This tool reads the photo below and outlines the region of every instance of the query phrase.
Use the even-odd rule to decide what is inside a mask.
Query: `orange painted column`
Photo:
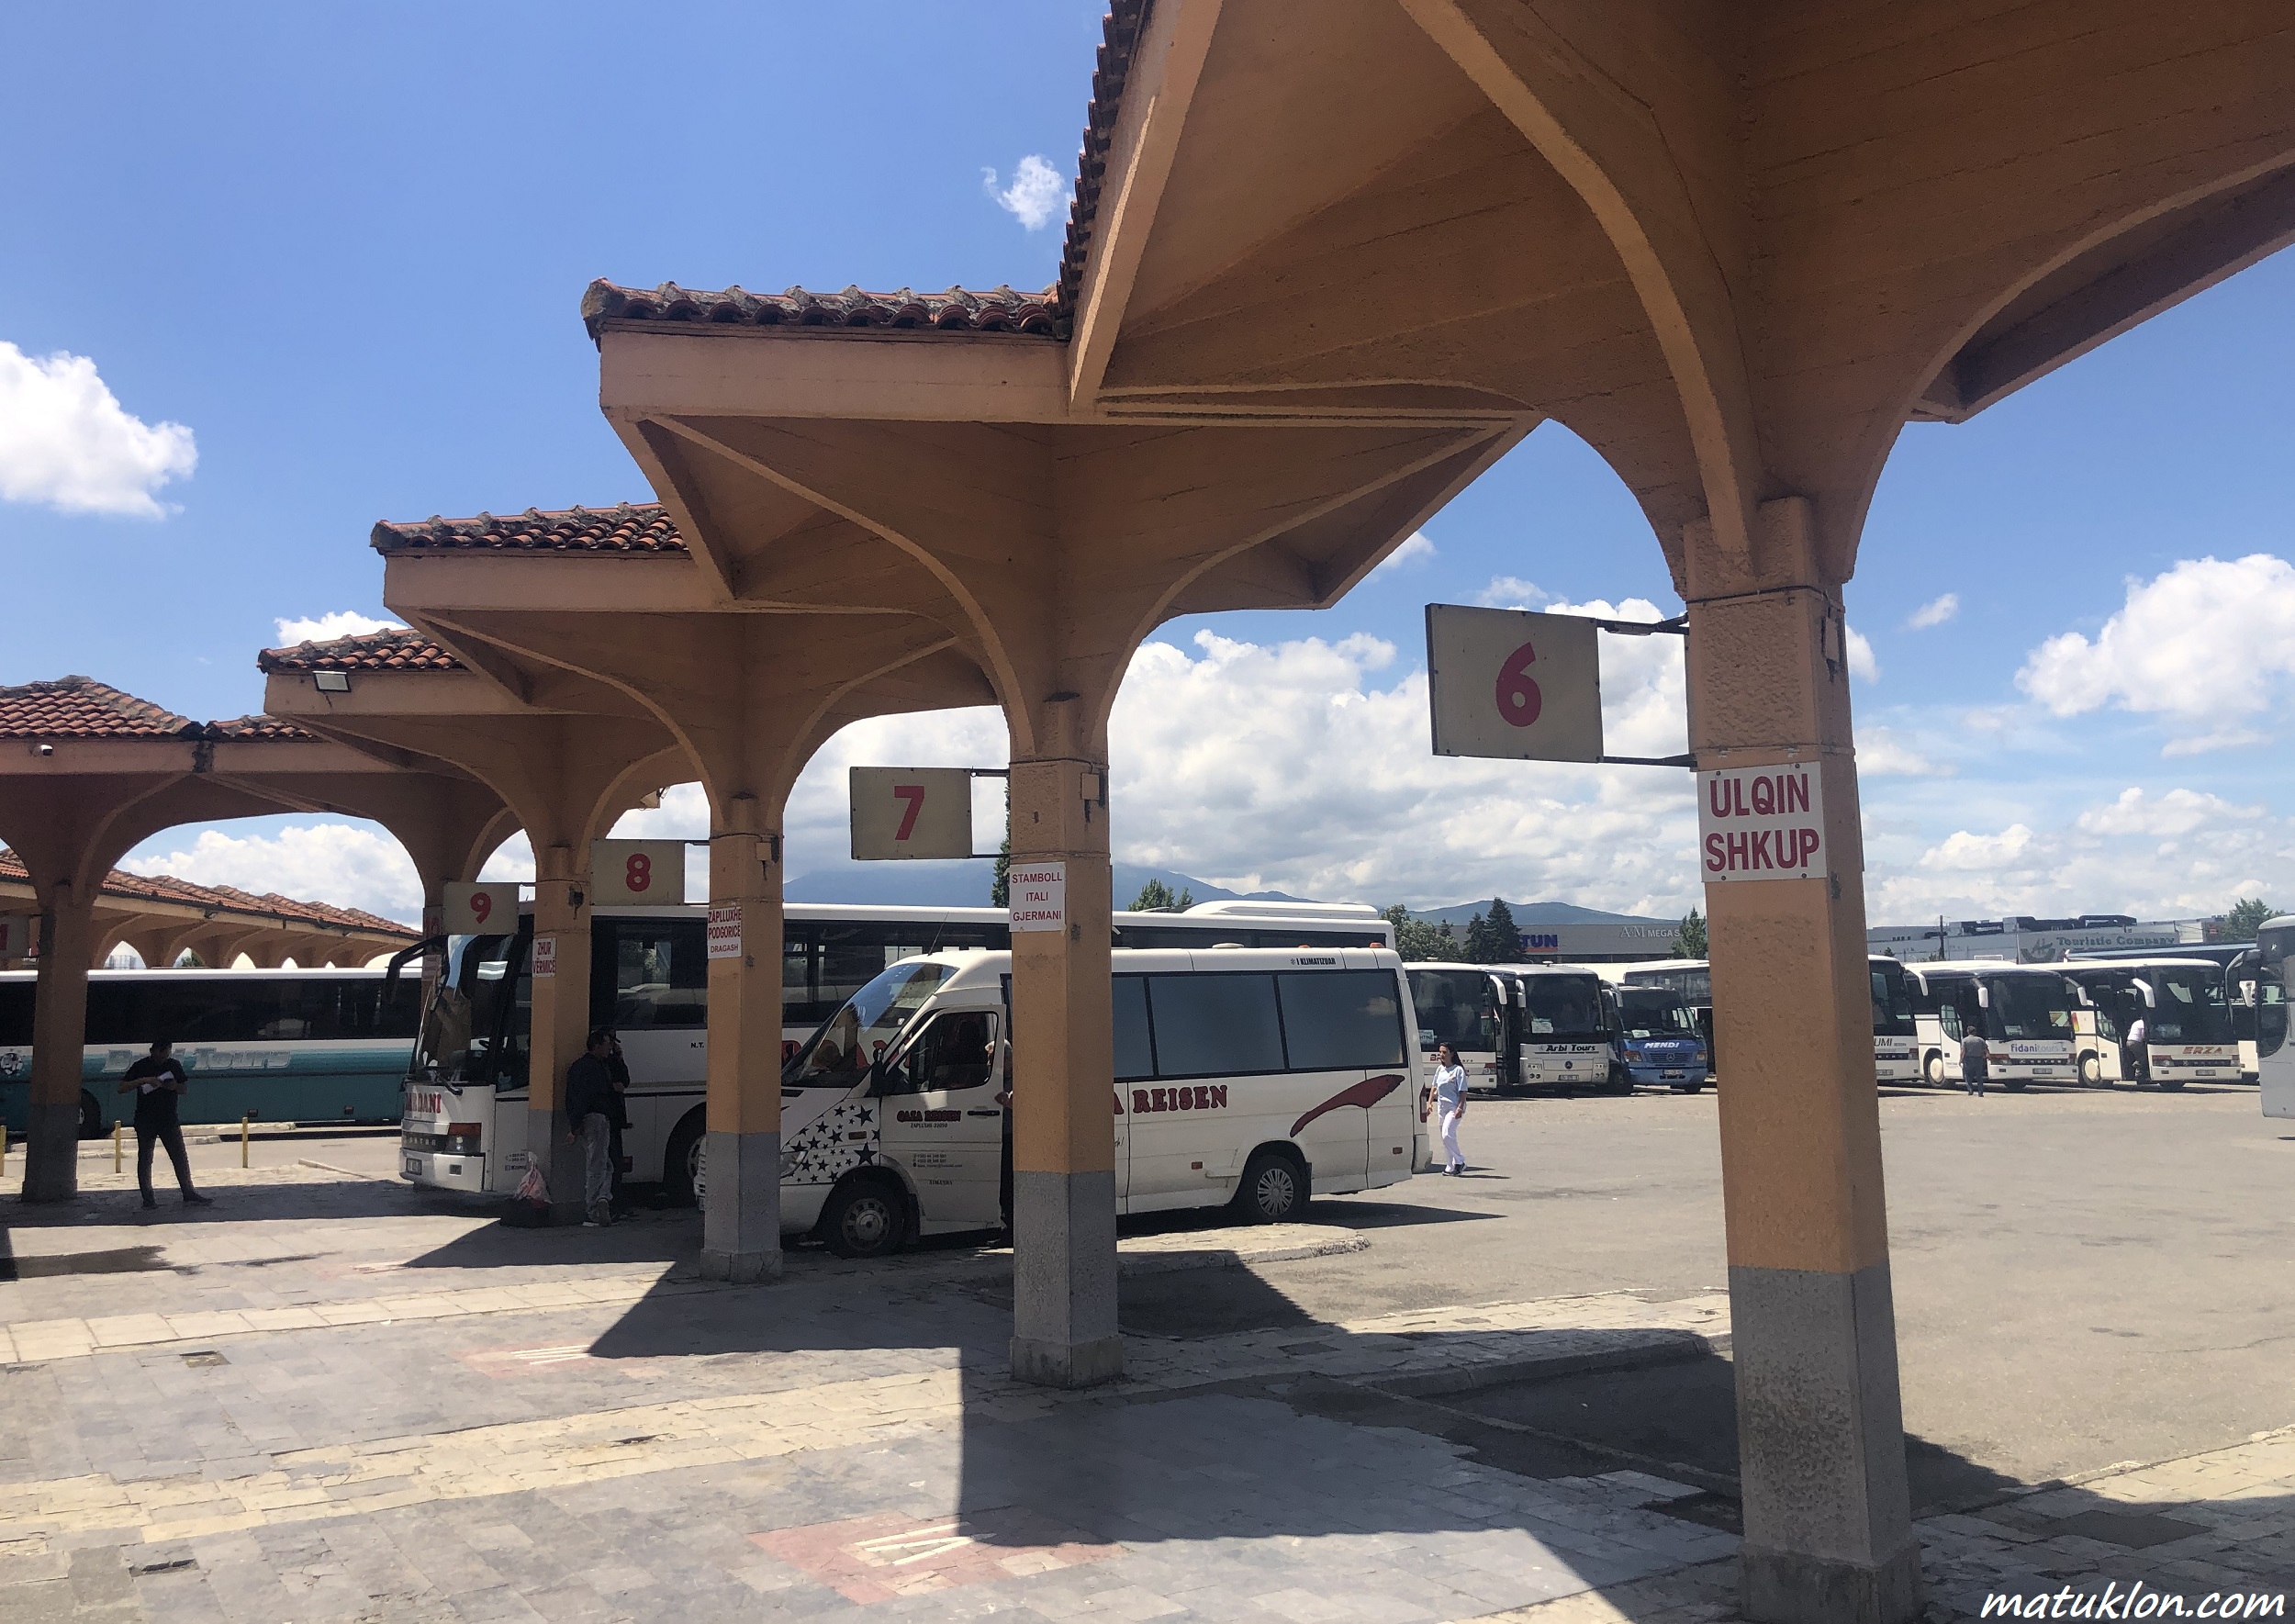
[[[1124,1357],[1116,1319],[1116,1238],[1111,981],[1112,882],[1104,760],[1065,756],[1011,763],[1013,1128],[1014,1330],[1010,1348],[1013,1373],[1021,1380],[1063,1388],[1091,1386],[1121,1375]],[[1033,928],[1023,897],[1056,876],[1063,903],[1056,928]]]
[[[591,945],[587,849],[577,854],[565,845],[538,848],[533,930],[527,1148],[549,1182],[552,1223],[579,1224],[583,1213],[584,1178],[581,1146],[573,1137],[564,1112],[566,1070],[584,1051],[590,1024],[589,995]]]
[[[84,901],[75,886],[65,882],[50,890],[40,921],[23,1199],[28,1202],[63,1201],[75,1197],[89,966],[95,940],[94,887]]]
[[[783,1014],[783,890],[778,806],[767,812],[756,797],[743,793],[714,812],[710,851],[710,937],[706,1122],[700,1272],[707,1277],[748,1282],[780,1272],[781,1039]]]
[[[1861,833],[1840,584],[1824,580],[1816,565],[1806,501],[1767,503],[1753,560],[1728,556],[1695,526],[1690,536],[1688,679],[1692,745],[1697,757],[1717,1051],[1724,1058],[1718,1095],[1742,1484],[1744,1604],[1748,1618],[1781,1624],[1909,1620],[1920,1610],[1919,1549],[1910,1527],[1890,1280],[1868,978]],[[1804,827],[1823,832],[1821,874],[1780,876],[1779,852],[1805,856]],[[1806,787],[1811,818],[1762,818],[1762,805],[1795,807]],[[1751,835],[1763,822],[1794,823],[1786,837]]]

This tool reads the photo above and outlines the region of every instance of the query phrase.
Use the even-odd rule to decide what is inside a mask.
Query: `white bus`
[[[2210,959],[2166,958],[2069,963],[2059,968],[2080,991],[2084,1005],[2076,1012],[2076,1053],[2080,1080],[2090,1086],[2124,1081],[2177,1091],[2191,1081],[2240,1081],[2242,1063],[2222,965]],[[2146,1026],[2142,1053],[2125,1042],[2125,1035],[2139,1017]]]
[[[1634,1086],[1618,1047],[1618,1023],[1615,1006],[1606,994],[1603,977],[1590,967],[1525,965],[1510,967],[1518,1022],[1517,1061],[1519,1086],[1528,1089],[1592,1088],[1625,1094]]]
[[[1244,1219],[1276,1223],[1300,1217],[1311,1194],[1346,1193],[1398,1183],[1428,1164],[1416,1021],[1400,962],[1387,950],[1116,950],[1113,976],[1115,1179],[1118,1215],[1233,1204]],[[998,1224],[1002,1114],[994,1097],[1016,1069],[1024,1110],[1028,1058],[1010,1047],[1010,954],[965,950],[903,961],[888,969],[817,1030],[783,1073],[782,1232],[815,1234],[844,1257],[880,1255],[915,1237],[986,1228]]]
[[[391,1121],[397,1117],[418,1017],[419,987],[376,969],[320,969],[242,971],[185,969],[95,970],[89,975],[82,1062],[81,1137],[106,1134],[118,1105],[117,1082],[154,1040],[171,1040],[191,1084],[179,1114],[187,1126],[241,1122]],[[28,1129],[37,971],[0,971],[0,1119],[15,1136]]]
[[[1904,965],[1891,957],[1871,956],[1868,960],[1872,1008],[1876,1081],[1883,1084],[1918,1082],[1921,1076],[1918,1025]]]
[[[2055,968],[1977,961],[1904,966],[1914,1014],[1923,1077],[1933,1087],[1963,1081],[1959,1044],[1971,1029],[1987,1040],[1989,1077],[2011,1092],[2033,1081],[2069,1084],[2077,1080],[2072,1054],[2076,1010],[2081,1006],[2077,991]]]
[[[2281,916],[2267,922],[2257,930],[2256,975],[2257,987],[2256,1015],[2257,1066],[2263,1114],[2277,1118],[2295,1118],[2295,1045],[2288,1042],[2290,980],[2295,978],[2295,916]]]
[[[517,934],[453,937],[443,944],[444,968],[412,1057],[402,1130],[401,1176],[417,1184],[509,1194],[524,1177],[531,991],[527,962],[532,913],[523,914]],[[703,1129],[707,978],[704,907],[683,904],[594,911],[588,1025],[616,1028],[631,1071],[623,1170],[634,1182],[660,1182],[671,1202],[690,1201]],[[931,953],[1009,946],[1008,914],[994,908],[912,908],[791,903],[785,908],[783,1053],[787,1057],[891,965]],[[1228,902],[1204,904],[1180,913],[1115,913],[1114,940],[1120,947],[1391,947],[1392,927],[1366,906]]]
[[[1429,1052],[1439,1044],[1450,1043],[1468,1074],[1469,1090],[1503,1093],[1516,1085],[1518,1074],[1513,1034],[1517,1025],[1512,980],[1499,967],[1455,962],[1412,962],[1405,969],[1418,1023],[1417,1039],[1421,1049]]]

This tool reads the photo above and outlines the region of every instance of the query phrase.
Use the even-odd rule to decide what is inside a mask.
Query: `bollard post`
[[[122,1124],[116,1119],[114,1126],[112,1137],[114,1155],[114,1170],[116,1174],[122,1170],[121,1152],[122,1148]]]
[[[241,1165],[243,1170],[250,1166],[249,1156],[250,1134],[250,1115],[243,1115],[241,1126]]]

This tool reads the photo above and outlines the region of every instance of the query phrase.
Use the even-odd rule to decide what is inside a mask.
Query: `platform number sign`
[[[1595,622],[1582,617],[1430,603],[1426,610],[1433,753],[1443,756],[1593,762],[1604,756]]]
[[[972,771],[968,768],[897,768],[856,767],[850,769],[852,857],[857,860],[968,857],[972,856]]]
[[[682,904],[685,901],[685,844],[680,841],[634,840],[598,840],[592,846],[591,899],[593,905],[621,906],[650,904]]]
[[[471,883],[451,882],[443,887],[442,914],[443,931],[449,935],[505,935],[516,932],[520,914],[519,886],[514,882]]]

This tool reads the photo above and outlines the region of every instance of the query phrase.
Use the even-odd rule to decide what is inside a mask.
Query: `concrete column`
[[[554,973],[532,976],[527,1146],[549,1182],[552,1223],[578,1224],[582,1219],[583,1160],[563,1113],[566,1070],[585,1050],[589,1024],[591,939],[588,899],[588,851],[555,844],[538,849],[533,947],[537,959],[545,956],[544,941],[554,944]]]
[[[1920,1610],[1919,1548],[1910,1525],[1891,1293],[1870,1013],[1861,834],[1840,588],[1818,570],[1806,500],[1790,498],[1763,505],[1752,560],[1724,552],[1699,525],[1688,535],[1689,683],[1692,742],[1701,768],[1814,764],[1821,779],[1829,877],[1709,883],[1706,889],[1718,1052],[1729,1058],[1719,1103],[1741,1465],[1744,1609],[1764,1624],[1896,1624]]]
[[[700,1271],[705,1277],[747,1282],[779,1273],[782,1265],[779,1187],[783,905],[778,812],[767,813],[754,795],[739,794],[718,812],[710,847],[710,902],[715,935],[721,911],[738,911],[740,954],[709,961],[706,1165]]]
[[[423,939],[444,935],[444,919],[442,884],[435,880],[427,885],[420,917],[420,933]],[[432,947],[422,954],[420,960],[421,1006],[426,1009],[443,969],[443,953]]]
[[[1110,958],[1112,897],[1104,758],[1013,759],[1010,768],[1013,868],[1049,862],[1065,864],[1066,930],[1013,932],[1013,939],[1014,1112],[1014,1328],[1010,1357],[1016,1378],[1071,1389],[1109,1381],[1122,1374],[1123,1352],[1118,1330]]]
[[[41,916],[23,1198],[28,1202],[65,1201],[76,1195],[77,1140],[85,1039],[87,980],[95,936],[94,887],[84,900],[74,886],[56,886]]]

